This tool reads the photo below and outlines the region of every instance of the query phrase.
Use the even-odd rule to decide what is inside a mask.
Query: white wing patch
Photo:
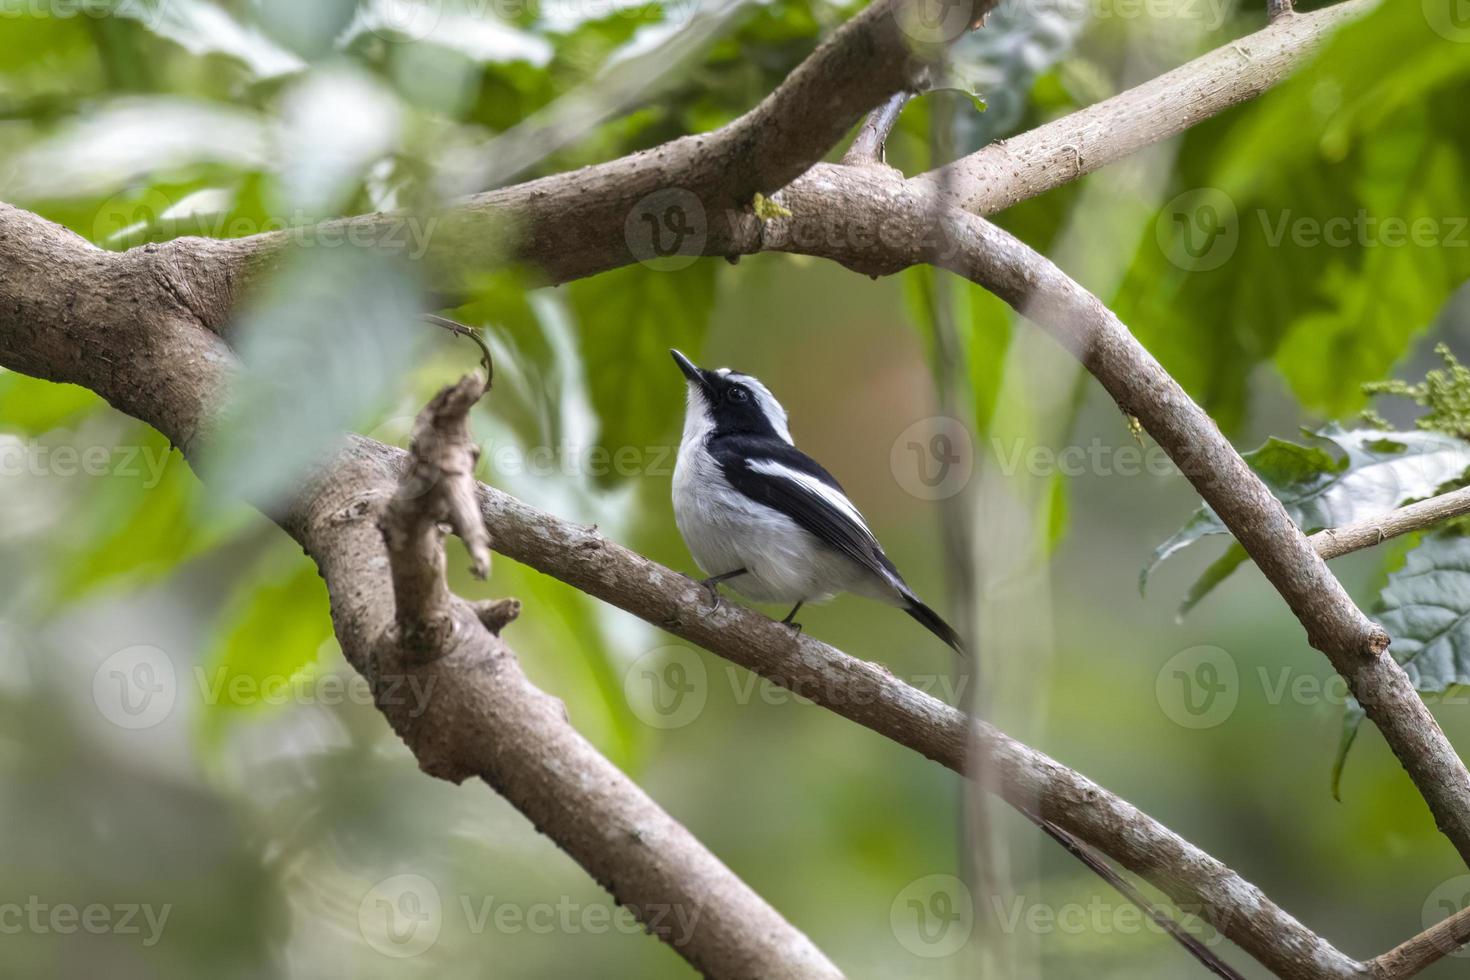
[[[831,507],[849,518],[876,544],[876,538],[868,527],[862,515],[846,496],[813,476],[793,469],[773,460],[759,459],[749,459],[746,464],[752,471],[766,475],[778,477],[797,483],[818,496]]]

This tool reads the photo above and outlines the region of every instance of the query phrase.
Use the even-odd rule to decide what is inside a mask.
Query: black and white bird
[[[959,635],[909,588],[837,481],[820,465],[793,445],[784,408],[757,378],[728,369],[702,370],[676,349],[670,352],[688,381],[688,404],[681,444],[673,477],[673,501],[676,523],[714,598],[721,582],[753,601],[796,604],[782,622],[800,630],[793,618],[804,603],[824,601],[846,591],[898,606],[963,656]]]

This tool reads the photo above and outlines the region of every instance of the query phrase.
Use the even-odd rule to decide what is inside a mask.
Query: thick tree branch
[[[1352,605],[1314,551],[1200,411],[1100,303],[1036,254],[976,217],[944,212],[936,229],[934,173],[906,182],[882,168],[815,167],[780,196],[794,218],[761,223],[743,211],[747,195],[780,187],[825,152],[858,115],[914,81],[906,36],[878,19],[892,12],[880,3],[847,26],[753,112],[713,135],[687,138],[623,160],[485,195],[445,219],[434,253],[454,257],[447,272],[529,261],[555,282],[639,259],[626,233],[627,221],[647,194],[672,188],[693,194],[712,219],[699,249],[711,255],[777,248],[824,256],[876,274],[926,260],[967,275],[997,292],[1071,348],[1127,411],[1141,418],[1250,551],[1375,719],[1463,855],[1470,779],[1383,646],[1385,638]],[[267,236],[227,243],[184,241],[110,257],[47,224],[0,206],[0,362],[29,374],[91,386],[123,411],[150,422],[191,453],[206,437],[233,358],[203,332],[223,326],[239,289],[283,241]],[[388,715],[434,771],[456,776],[480,771],[604,881],[599,854],[637,861],[600,827],[558,825],[557,795],[575,787],[547,785],[506,755],[531,734],[598,773],[611,768],[567,726],[551,731],[555,702],[531,688],[487,624],[508,619],[508,605],[472,606],[450,596],[451,615],[476,647],[424,664],[365,654],[397,618],[385,561],[365,592],[356,576],[383,551],[370,517],[402,475],[402,453],[356,441],[280,521],[317,557],[331,590],[343,650],[364,669],[455,671],[444,714],[487,735],[468,750],[426,732],[423,720]],[[1202,915],[1282,977],[1359,977],[1367,969],[1302,927],[1229,869],[1078,774],[993,730],[986,731],[1005,797],[1095,846]],[[703,616],[695,584],[664,569],[675,580],[649,602],[664,625],[964,773],[968,728],[963,715],[863,664],[729,604]],[[784,937],[775,952],[711,939],[710,956],[767,956],[756,975],[827,975],[831,965],[708,855],[702,885],[723,890],[748,919],[705,934],[746,939],[753,922]],[[1290,69],[1277,50],[1243,91],[1214,66],[1172,73],[1159,97],[1205,107],[1163,114],[1173,132],[1256,93]],[[1069,178],[1169,134],[1158,127],[1118,126],[1082,151],[1074,141],[1059,147],[1077,159]],[[1022,197],[1054,186],[1020,165],[1000,179]],[[391,231],[403,216],[371,216],[345,221],[361,235]],[[1296,14],[1267,31],[1316,24],[1301,40],[1308,44],[1336,20]],[[514,555],[517,545],[493,516],[494,492],[481,490],[498,549]],[[641,812],[636,787],[619,785],[609,811]],[[637,887],[678,888],[645,862]],[[561,556],[580,577],[596,556],[570,549]],[[834,80],[852,83],[837,96],[823,88]],[[1338,14],[1350,17],[1366,4],[1352,0]],[[815,240],[800,237],[803,226],[827,232]],[[790,125],[813,121],[810,131],[793,135]]]
[[[439,531],[427,522],[442,515],[455,522],[483,561],[484,525],[469,505],[468,436],[456,414],[472,391],[456,387],[429,407],[417,433],[420,460],[355,443],[318,468],[291,502],[271,515],[314,559],[328,585],[336,634],[348,661],[369,680],[378,706],[427,772],[456,782],[480,775],[675,950],[707,975],[719,977],[840,977],[840,973],[819,951],[572,728],[560,702],[531,685],[497,632],[519,611],[514,600],[470,604],[444,588]],[[184,275],[172,250],[151,247],[120,255],[103,251],[47,221],[0,203],[0,365],[52,380],[81,384],[166,434],[197,465],[239,364],[209,325],[224,318],[209,276]],[[401,696],[407,679],[429,694],[426,704]],[[407,586],[411,599],[395,602],[395,583]],[[460,485],[450,493],[439,488],[447,473]],[[403,621],[417,637],[403,643]],[[428,501],[410,500],[427,484]],[[399,541],[390,552],[384,535]]]
[[[684,253],[731,257],[762,250],[762,226],[748,208],[756,191],[769,196],[820,160],[860,116],[912,87],[928,68],[912,56],[913,38],[898,27],[897,0],[884,0],[841,28],[767,99],[743,116],[714,133],[685,137],[627,157],[477,195],[443,215],[371,214],[325,223],[313,232],[326,238],[401,247],[406,222],[417,222],[427,238],[439,283],[450,292],[484,269],[510,264],[528,267],[547,284],[562,283],[651,257],[643,237],[676,212],[681,233],[662,242]],[[1288,18],[1115,97],[978,152],[941,169],[912,178],[920,189],[980,213],[992,213],[1077,178],[1260,94],[1305,62],[1335,27],[1370,10],[1375,0],[1346,0],[1329,8]],[[269,267],[289,236],[278,232],[229,241],[193,240],[173,245],[212,269],[237,295]],[[996,0],[973,0],[974,17],[993,7]]]
[[[878,0],[834,32],[769,95],[748,112],[715,132],[686,136],[619,159],[477,195],[441,215],[371,214],[324,223],[312,233],[327,238],[402,248],[405,222],[417,222],[428,239],[441,283],[451,290],[487,269],[508,264],[523,265],[549,283],[560,283],[654,257],[646,236],[655,235],[681,254],[734,255],[732,242],[742,231],[755,193],[770,195],[824,157],[865,114],[897,92],[920,88],[928,81],[931,59],[980,20],[1000,0],[963,0],[942,6],[946,30],[927,27],[933,0]],[[224,272],[237,290],[247,288],[291,240],[288,233],[271,233],[225,242],[195,240],[193,247]],[[677,235],[661,224],[673,211],[679,214]]]
[[[1073,180],[1193,126],[1276,85],[1311,58],[1334,28],[1371,10],[1377,0],[1348,0],[1317,11],[1283,18],[1264,29],[1204,55],[1165,74],[1104,101],[1007,140],[1000,141],[913,180],[953,203],[979,214],[994,213]]]
[[[114,256],[35,216],[0,206],[0,364],[43,378],[86,385],[191,448],[235,369],[233,356],[189,308],[189,295],[159,269],[175,269],[177,257],[166,248]],[[959,772],[966,773],[967,721],[963,713],[898,681],[881,667],[852,658],[730,602],[709,611],[703,587],[584,528],[558,521],[483,485],[479,504],[496,549],[654,622]],[[1352,976],[1355,963],[1288,916],[1228,868],[1090,781],[994,729],[986,729],[1004,796],[1105,853],[1199,914],[1283,977]],[[372,678],[375,649],[396,621],[392,581],[375,515],[390,501],[408,463],[407,453],[355,438],[334,466],[328,467],[278,520],[317,559],[329,586],[338,636],[348,660]],[[483,765],[510,766],[515,746],[538,745],[526,729],[564,719],[522,676],[507,648],[488,630],[477,628],[485,611],[450,597],[459,635],[472,638],[474,646],[426,664],[384,656],[389,673],[434,672],[448,698],[427,717],[507,727],[493,735],[479,730],[463,745],[422,718],[400,717],[401,704],[383,705],[397,731],[424,751],[430,770],[460,776]],[[566,828],[554,788],[495,775],[492,782],[604,882],[624,883],[597,855],[607,827]],[[553,750],[602,771],[591,749],[567,726]],[[477,694],[483,675],[501,680],[491,693]],[[496,721],[473,722],[481,707]]]
[[[1312,535],[1308,540],[1323,559],[1330,560],[1356,551],[1375,546],[1390,538],[1425,529],[1463,515],[1470,513],[1470,486],[1398,508],[1378,518],[1368,519],[1340,527],[1323,530]]]

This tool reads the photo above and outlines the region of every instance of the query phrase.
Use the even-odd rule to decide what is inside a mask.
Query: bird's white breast
[[[718,464],[705,448],[705,432],[690,433],[688,425],[673,476],[673,503],[677,526],[698,566],[709,577],[745,567],[748,573],[726,582],[731,589],[753,600],[774,602],[821,601],[831,598],[853,575],[852,561],[825,547],[787,516],[747,498],[728,485]]]

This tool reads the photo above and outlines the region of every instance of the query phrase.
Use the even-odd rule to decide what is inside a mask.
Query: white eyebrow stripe
[[[789,445],[794,445],[788,426],[788,415],[784,408],[769,390],[758,379],[747,377],[743,380],[755,395],[759,407],[779,437]]]
[[[803,473],[774,460],[753,458],[747,460],[748,467],[755,472],[792,481],[820,497],[827,505],[849,517],[875,544],[876,539],[859,511],[843,494],[809,474]]]

